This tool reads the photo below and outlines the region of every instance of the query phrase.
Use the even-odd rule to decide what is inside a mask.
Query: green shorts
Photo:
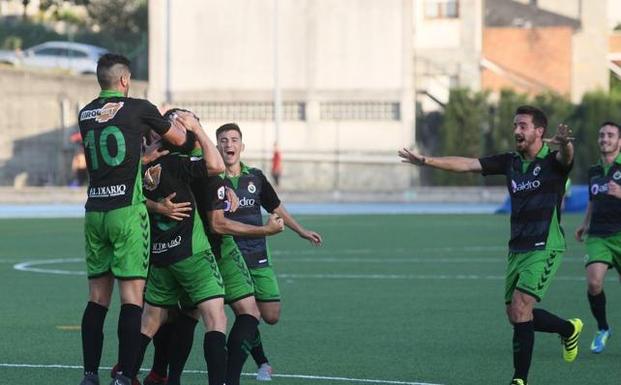
[[[505,304],[511,303],[514,290],[518,290],[534,297],[537,301],[541,301],[550,285],[553,278],[561,263],[563,252],[562,250],[537,250],[528,252],[509,252],[505,284]]]
[[[185,307],[192,307],[211,299],[224,297],[224,285],[213,254],[209,251],[204,251],[170,265],[162,267],[151,266],[146,287],[145,301],[153,306],[164,307],[176,306],[178,302]]]
[[[597,262],[606,264],[610,267],[615,267],[621,273],[621,233],[617,233],[607,237],[602,237],[588,236],[585,242],[587,251],[587,255],[585,257],[585,265],[588,266],[589,264]]]
[[[277,278],[272,266],[265,266],[267,267],[250,268],[250,274],[252,278],[255,290],[255,299],[259,302],[280,302],[280,293]]]
[[[221,253],[222,257],[218,260],[218,266],[224,282],[225,294],[225,303],[230,304],[254,295],[254,288],[251,276],[242,255],[232,237],[225,236],[222,241],[221,248]]]
[[[118,279],[146,279],[148,270],[150,250],[150,232],[148,214],[144,204],[138,204],[104,212],[86,211],[84,226],[87,273],[89,279],[99,277],[111,272]]]

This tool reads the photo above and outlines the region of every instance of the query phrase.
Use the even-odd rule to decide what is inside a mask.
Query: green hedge
[[[617,90],[607,93],[596,91],[585,94],[580,104],[574,105],[565,97],[552,93],[546,93],[532,97],[509,90],[503,90],[494,102],[489,94],[484,92],[474,92],[464,89],[455,89],[450,92],[449,101],[442,114],[437,130],[427,130],[425,135],[437,135],[438,149],[434,155],[450,155],[474,157],[514,150],[514,142],[512,128],[513,115],[517,106],[524,104],[531,104],[540,108],[548,115],[549,126],[545,136],[552,136],[558,123],[566,123],[573,129],[576,137],[575,147],[576,151],[574,168],[571,177],[575,183],[585,183],[587,168],[598,159],[597,135],[600,123],[611,120],[621,124],[621,93]],[[503,184],[503,178],[488,178],[484,179],[477,175],[469,174],[457,174],[434,171],[424,183],[439,185],[464,185]],[[422,142],[434,142],[428,138],[417,138]]]

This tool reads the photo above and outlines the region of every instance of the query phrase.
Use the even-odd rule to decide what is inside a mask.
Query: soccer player
[[[194,209],[189,216],[181,221],[170,220],[157,214],[150,214],[152,240],[151,245],[151,267],[145,295],[145,307],[142,319],[142,350],[136,364],[139,368],[144,352],[152,337],[166,320],[168,316],[167,308],[175,308],[178,302],[185,307],[196,307],[203,320],[206,330],[203,342],[204,357],[207,364],[210,385],[222,385],[225,379],[226,357],[225,341],[226,321],[224,310],[224,292],[223,283],[199,216]],[[204,154],[204,158],[190,157],[174,152],[147,165],[144,180],[145,195],[151,200],[158,201],[167,197],[172,193],[176,193],[178,199],[194,203],[189,183],[193,180],[217,173],[224,166],[221,158],[196,119],[186,115],[178,119],[187,130],[193,132]],[[160,140],[154,135],[155,141]],[[219,198],[209,197],[214,200]]]
[[[535,331],[558,333],[562,341],[562,357],[569,362],[575,360],[578,352],[578,338],[584,325],[580,319],[565,320],[540,308],[534,309],[534,304],[543,299],[560,264],[565,247],[565,241],[560,225],[560,207],[566,180],[573,164],[574,149],[570,138],[571,130],[564,124],[559,125],[555,134],[551,139],[543,139],[547,124],[547,118],[541,110],[531,106],[519,106],[515,112],[513,124],[516,152],[478,158],[425,156],[405,148],[398,152],[403,162],[455,172],[479,172],[485,175],[505,175],[511,201],[511,237],[509,241],[508,263],[505,284],[505,300],[508,319],[513,325],[513,349],[514,371],[512,385],[526,385],[532,356]],[[558,145],[559,151],[552,151],[546,142]]]
[[[322,241],[321,235],[302,226],[288,213],[272,186],[262,172],[256,168],[251,168],[242,163],[240,159],[241,153],[244,149],[241,130],[237,124],[229,123],[218,128],[216,132],[217,146],[224,160],[226,167],[225,179],[227,186],[233,188],[240,199],[240,204],[238,210],[226,213],[227,217],[236,221],[256,225],[262,223],[261,206],[269,213],[275,213],[284,220],[284,224],[295,232],[301,237],[308,240],[314,245],[321,245]],[[255,297],[263,320],[272,325],[279,321],[281,308],[280,301],[280,294],[276,275],[272,267],[271,257],[265,236],[241,236],[237,235],[235,240],[249,268],[255,288]],[[259,338],[257,346],[252,349],[252,355],[258,367],[257,380],[264,381],[271,380],[272,369],[264,352],[262,343]]]
[[[225,293],[224,301],[234,309],[236,319],[230,331],[227,343],[228,357],[226,371],[226,384],[231,385],[239,384],[241,372],[249,350],[254,344],[257,337],[257,326],[260,315],[254,297],[254,289],[250,275],[239,250],[232,237],[223,234],[270,235],[280,232],[284,227],[282,220],[275,215],[270,216],[267,223],[256,226],[235,222],[224,217],[224,210],[229,208],[234,194],[227,198],[227,192],[223,180],[219,175],[195,180],[192,184],[192,191],[196,199],[196,205],[204,225],[223,280]],[[145,382],[150,384],[163,383],[174,385],[179,383],[183,368],[190,352],[196,323],[195,318],[182,311],[173,325],[173,333],[174,347],[169,346],[165,341],[155,342],[157,360],[151,372]],[[179,109],[174,109],[165,114],[166,117]],[[169,366],[168,379],[165,370],[167,363]]]
[[[78,118],[89,174],[88,198],[85,207],[85,244],[87,271],[89,283],[89,300],[82,318],[82,343],[84,363],[84,376],[81,385],[99,385],[98,369],[102,352],[104,322],[111,298],[115,278],[118,279],[121,303],[118,325],[119,353],[119,372],[113,381],[115,385],[129,384],[134,375],[131,371],[140,347],[140,324],[142,311],[144,282],[147,275],[149,252],[149,226],[142,188],[141,168],[141,147],[144,135],[150,128],[173,144],[180,145],[185,142],[186,134],[161,116],[156,107],[147,101],[128,97],[131,79],[128,59],[120,55],[106,54],[99,59],[97,69],[97,79],[101,89],[100,95],[81,110]]]
[[[600,153],[600,161],[589,169],[588,175],[589,181],[589,201],[583,223],[579,226],[575,233],[576,239],[582,242],[587,234],[586,241],[587,254],[586,261],[586,271],[588,290],[587,294],[592,314],[597,322],[598,329],[592,342],[590,350],[594,353],[600,353],[605,349],[607,341],[611,333],[606,317],[606,299],[603,287],[604,279],[608,269],[614,267],[621,272],[621,186],[620,126],[612,122],[605,122],[600,126],[598,142]]]

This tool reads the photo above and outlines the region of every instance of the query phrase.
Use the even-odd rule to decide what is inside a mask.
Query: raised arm
[[[309,241],[314,245],[319,246],[322,244],[322,238],[320,234],[314,231],[306,229],[296,221],[292,215],[288,212],[282,203],[272,211],[280,216],[283,220],[285,225],[297,233],[300,237],[305,239]]]
[[[244,236],[259,237],[273,235],[283,231],[284,227],[283,220],[274,214],[271,214],[266,224],[262,226],[251,225],[231,220],[225,217],[223,210],[214,210],[206,212],[211,230],[219,234],[224,234],[236,236]]]
[[[479,159],[475,158],[458,157],[454,156],[438,157],[424,156],[418,153],[405,148],[404,148],[397,153],[404,163],[410,163],[417,166],[428,166],[442,170],[462,173],[465,172],[481,172],[482,168]]]
[[[225,168],[224,162],[220,154],[203,129],[200,123],[191,113],[183,112],[178,112],[176,118],[181,125],[186,129],[194,133],[202,151],[204,160],[208,170],[208,175],[212,176],[224,172]]]
[[[559,146],[559,151],[556,156],[556,158],[562,165],[569,166],[573,162],[574,156],[574,147],[572,142],[575,138],[572,135],[572,131],[567,125],[563,124],[558,124],[557,130],[555,134],[552,138],[544,139],[545,142],[555,144]]]

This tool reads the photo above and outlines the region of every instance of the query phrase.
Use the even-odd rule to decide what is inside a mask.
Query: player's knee
[[[603,284],[601,280],[595,280],[589,279],[588,284],[587,282],[588,289],[588,293],[591,295],[597,295],[601,293],[603,289]]]
[[[261,313],[261,316],[264,321],[268,324],[272,325],[277,324],[280,318],[280,309],[270,309],[269,311],[265,311]]]

